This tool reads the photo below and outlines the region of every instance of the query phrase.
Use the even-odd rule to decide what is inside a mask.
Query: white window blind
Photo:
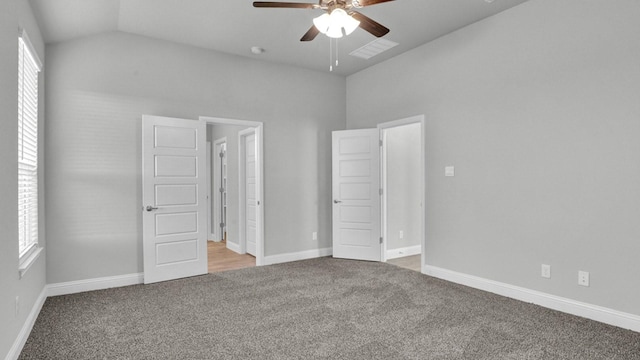
[[[41,68],[41,64],[35,53],[26,33],[22,32],[19,41],[18,100],[18,204],[19,226],[19,254],[21,258],[37,247],[38,241],[38,149],[38,74]]]

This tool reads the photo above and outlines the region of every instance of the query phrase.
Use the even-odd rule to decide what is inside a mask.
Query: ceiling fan
[[[354,10],[379,3],[389,2],[395,0],[319,0],[317,4],[313,3],[276,2],[260,1],[253,2],[253,6],[257,8],[288,8],[311,9],[321,9],[327,12],[319,17],[314,19],[314,24],[302,37],[299,41],[312,41],[319,33],[323,33],[330,37],[338,38],[343,36],[343,28],[346,35],[350,34],[355,28],[359,27],[377,37],[381,37],[387,34],[390,30],[384,26],[368,17]]]

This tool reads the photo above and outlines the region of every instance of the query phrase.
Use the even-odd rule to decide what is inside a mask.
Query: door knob
[[[157,207],[153,207],[149,205],[147,206],[146,207],[146,211],[150,212],[151,211],[156,210],[159,208]]]
[[[334,205],[335,204],[341,203],[342,201],[334,199],[333,203],[334,201]]]

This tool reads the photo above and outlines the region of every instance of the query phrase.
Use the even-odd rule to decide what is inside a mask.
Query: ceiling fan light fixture
[[[341,28],[337,27],[330,27],[328,31],[324,34],[331,38],[339,38],[343,37],[343,32],[342,34]]]
[[[349,35],[360,25],[360,22],[351,16],[344,10],[339,8],[333,10],[330,15],[326,13],[313,19],[315,27],[322,33],[332,38],[340,38],[344,35],[342,29],[344,29],[344,34]]]
[[[357,20],[351,16],[347,14],[343,21],[342,27],[344,28],[346,36],[347,35],[349,35],[359,27],[360,23],[361,22]]]
[[[331,19],[329,14],[325,13],[320,16],[313,19],[314,26],[318,29],[321,33],[326,34],[331,24]]]

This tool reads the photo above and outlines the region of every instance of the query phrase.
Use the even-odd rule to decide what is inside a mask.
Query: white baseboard
[[[82,280],[60,283],[56,283],[47,285],[47,296],[56,296],[103,289],[139,284],[143,283],[144,277],[144,273],[135,273],[131,274],[107,277]]]
[[[293,253],[288,253],[275,255],[265,256],[264,259],[263,265],[268,265],[303,260],[321,257],[328,256],[332,255],[332,248],[324,248],[320,249],[316,249]]]
[[[240,245],[232,242],[227,241],[226,243],[226,247],[230,250],[235,252],[239,254],[240,254]]]
[[[386,258],[387,260],[404,257],[408,256],[417,255],[421,253],[421,245],[414,245],[416,246],[404,247],[405,248],[391,249],[386,251]]]
[[[9,352],[6,357],[6,360],[17,360],[29,336],[37,318],[47,297],[47,287],[45,286],[36,300],[29,314],[26,319],[24,324],[20,331]]]
[[[522,301],[539,305],[551,309],[605,323],[622,328],[640,332],[640,316],[611,309],[549,294],[478,277],[428,265],[423,265],[423,273],[434,277],[475,288]]]

